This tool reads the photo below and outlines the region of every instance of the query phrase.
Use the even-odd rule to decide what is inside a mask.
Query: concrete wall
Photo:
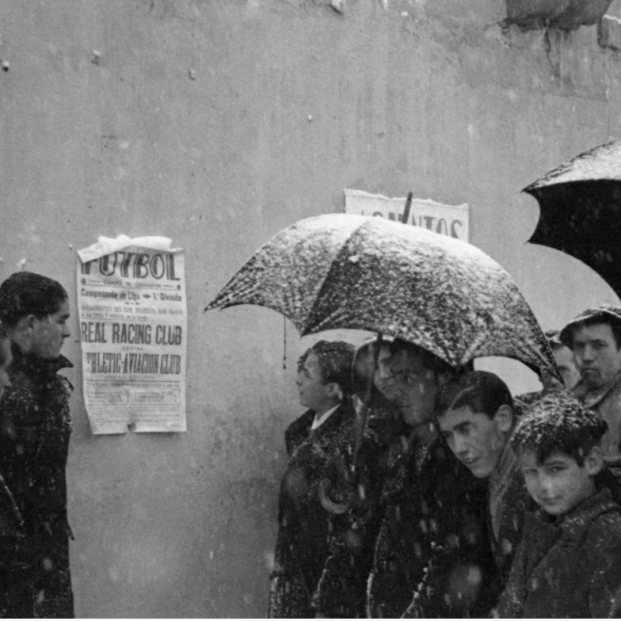
[[[343,210],[343,188],[356,188],[393,196],[413,195],[451,204],[469,203],[472,210],[472,241],[504,265],[514,277],[546,329],[562,324],[587,305],[616,298],[589,269],[557,251],[525,244],[537,221],[538,205],[519,190],[557,164],[612,137],[621,137],[620,57],[598,47],[596,26],[572,33],[501,31],[505,3],[494,0],[346,0],[344,15],[316,0],[0,0],[0,59],[10,64],[0,75],[0,180],[2,277],[16,271],[18,263],[63,281],[75,302],[75,250],[91,244],[99,236],[162,234],[186,249],[189,323],[188,433],[91,436],[83,404],[77,322],[65,353],[77,363],[70,377],[76,385],[72,406],[75,424],[68,470],[71,520],[76,537],[71,556],[79,617],[256,617],[266,613],[269,556],[275,542],[278,483],[283,468],[282,431],[299,410],[294,389],[295,359],[312,339],[302,343],[277,314],[261,308],[244,307],[204,314],[202,308],[248,256],[274,233],[302,217]],[[517,363],[494,364],[517,391],[537,388],[535,376]]]

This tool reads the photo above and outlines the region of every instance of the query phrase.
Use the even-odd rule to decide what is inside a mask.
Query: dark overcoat
[[[499,586],[500,591],[506,585],[513,560],[522,537],[525,517],[526,513],[535,511],[537,506],[525,487],[523,476],[515,460],[506,491],[499,508],[498,525],[498,537],[494,537],[494,531],[491,523],[492,519],[488,512],[488,529],[494,554],[495,561],[498,568]]]
[[[25,542],[22,558],[24,567],[23,580],[14,582],[16,591],[12,599],[16,616],[39,617],[74,617],[74,609],[69,564],[69,545],[70,529],[67,517],[67,500],[66,467],[71,429],[69,400],[73,387],[67,378],[57,374],[60,369],[73,366],[64,356],[49,362],[26,357],[14,346],[12,363],[9,369],[10,382],[0,402],[0,472],[16,503],[24,523]]]
[[[326,479],[334,483],[339,477],[339,461],[346,469],[350,466],[360,421],[351,403],[347,400],[316,430],[310,431],[315,412],[309,411],[290,424],[285,433],[286,446],[290,458],[282,480],[279,499],[279,526],[275,554],[275,565],[270,582],[270,598],[268,616],[272,618],[299,618],[314,617],[318,611],[327,616],[358,616],[364,608],[364,589],[368,568],[362,558],[357,533],[352,530],[351,512],[335,514],[326,510],[320,502],[319,489],[321,482]],[[375,457],[373,453],[375,444],[371,436],[365,435],[358,466],[360,481],[365,481],[365,494],[373,497],[372,468]],[[335,548],[344,553],[337,554],[339,561],[326,569],[326,564]]]
[[[445,444],[438,438],[426,450],[404,424],[402,431],[394,435],[385,453],[387,462],[381,497],[379,531],[376,538],[372,571],[369,578],[367,596],[367,616],[372,617],[449,617],[482,616],[489,611],[491,604],[485,585],[489,584],[495,571],[486,528],[486,483],[475,478],[458,462]]]
[[[603,489],[579,505],[556,524],[543,512],[526,515],[523,537],[512,568],[508,585],[500,600],[498,613],[501,618],[617,618],[621,612],[621,508],[611,500],[610,490]]]

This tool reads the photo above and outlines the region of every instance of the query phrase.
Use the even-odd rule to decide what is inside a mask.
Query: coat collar
[[[10,366],[10,371],[22,371],[29,375],[42,376],[53,375],[65,368],[71,368],[74,366],[72,362],[61,354],[57,359],[51,360],[45,360],[29,355],[23,353],[15,343],[11,343],[13,360]]]
[[[527,513],[525,518],[528,529],[537,534],[539,539],[556,539],[562,536],[567,541],[579,542],[583,539],[591,523],[601,515],[619,509],[618,505],[612,500],[611,493],[608,488],[603,488],[575,507],[563,517],[562,521],[558,522],[552,521],[551,517],[540,509],[534,514]]]
[[[350,401],[342,401],[340,405],[337,408],[320,426],[311,431],[312,423],[315,417],[315,411],[310,410],[302,416],[310,415],[307,421],[309,433],[315,437],[323,435],[331,431],[340,426],[348,415],[355,415],[355,411]]]
[[[600,387],[590,390],[582,380],[575,386],[572,392],[575,397],[583,400],[588,407],[593,407],[597,405],[602,401],[616,388],[621,386],[621,371]]]
[[[352,404],[347,401],[343,401],[340,405],[328,418],[321,426],[312,431],[311,428],[315,415],[315,410],[308,410],[292,422],[287,431],[287,435],[294,440],[296,444],[313,434],[313,438],[329,432],[340,425],[347,416],[355,416],[355,411]]]

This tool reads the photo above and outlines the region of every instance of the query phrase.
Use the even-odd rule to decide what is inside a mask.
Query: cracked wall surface
[[[77,386],[72,402],[74,430],[68,467],[71,523],[76,535],[71,552],[78,617],[261,617],[266,613],[269,567],[276,534],[277,493],[284,462],[283,430],[300,411],[294,386],[296,358],[314,339],[300,340],[290,324],[268,309],[241,307],[203,314],[202,309],[250,254],[279,230],[303,217],[343,210],[343,189],[354,188],[390,196],[413,196],[471,207],[471,240],[509,270],[545,329],[561,326],[588,305],[617,301],[609,288],[585,266],[560,252],[526,244],[537,222],[538,205],[520,190],[568,158],[621,134],[620,58],[614,48],[599,45],[597,25],[572,31],[532,30],[503,25],[505,4],[496,0],[345,0],[338,8],[322,0],[33,0],[0,0],[0,82],[0,176],[2,277],[14,272],[19,263],[64,282],[75,304],[75,250],[90,245],[100,236],[165,234],[186,251],[188,326],[187,433],[91,436],[83,405],[76,313],[66,353],[78,365],[69,375]],[[486,361],[480,365],[500,372],[516,393],[537,389],[537,377],[516,362]]]

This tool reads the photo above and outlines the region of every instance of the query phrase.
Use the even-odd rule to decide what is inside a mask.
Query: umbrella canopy
[[[244,304],[256,304],[276,310],[290,319],[303,336],[329,329],[358,329],[379,332],[415,343],[456,367],[482,356],[504,356],[516,359],[533,369],[553,369],[553,359],[545,337],[527,303],[506,271],[488,256],[470,244],[419,228],[380,218],[342,214],[330,214],[305,219],[282,231],[265,244],[233,277],[205,310]]]
[[[540,206],[540,219],[529,242],[558,249],[580,260],[593,269],[611,286],[617,295],[621,298],[621,141],[613,141],[597,147],[580,155],[556,168],[523,190],[536,198]]]

